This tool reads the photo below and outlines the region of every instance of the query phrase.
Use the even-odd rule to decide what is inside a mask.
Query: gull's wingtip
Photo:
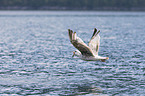
[[[97,30],[97,28],[94,28],[94,32],[98,31]]]
[[[69,29],[68,28],[68,32],[69,36],[71,42],[73,38],[73,31]]]
[[[96,34],[97,30],[95,27],[94,30],[93,34],[91,38],[94,38],[92,37]]]
[[[68,29],[69,34],[70,33],[72,33],[74,32],[70,29]]]
[[[97,34],[100,33],[100,29],[97,33]]]

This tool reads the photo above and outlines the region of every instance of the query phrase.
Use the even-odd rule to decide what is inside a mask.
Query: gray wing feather
[[[88,44],[91,49],[92,49],[93,53],[95,53],[97,56],[98,54],[100,42],[100,36],[99,35],[100,29],[97,33],[97,29],[95,27],[94,32],[90,41],[89,44]]]
[[[94,56],[92,51],[89,47],[89,46],[86,45],[82,40],[82,39],[76,36],[76,32],[73,33],[73,31],[69,29],[68,31],[69,35],[70,41],[73,45],[74,47],[78,49],[81,53],[82,55],[87,56]]]

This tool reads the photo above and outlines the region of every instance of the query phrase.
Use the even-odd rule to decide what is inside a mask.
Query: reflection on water
[[[0,95],[43,95],[62,96],[66,95],[89,96],[100,95],[104,96],[117,95],[136,95],[144,95],[145,83],[145,63],[144,59],[145,53],[144,49],[145,43],[145,32],[144,34],[145,28],[145,12],[99,12],[63,11],[1,11],[0,14],[0,82]],[[70,43],[68,36],[67,29],[71,29],[77,31],[79,36],[87,43],[92,34],[93,30],[96,26],[101,32],[101,44],[99,52],[100,55],[109,57],[109,60],[107,62],[89,61],[83,61],[77,58],[72,58],[72,53],[75,49]]]

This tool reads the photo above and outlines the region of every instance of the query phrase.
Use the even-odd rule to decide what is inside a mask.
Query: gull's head
[[[103,58],[105,59],[101,59],[102,62],[104,62],[110,58],[108,57]]]
[[[110,57],[106,57],[106,60],[110,59],[108,58]]]
[[[71,57],[77,56],[78,58],[81,54],[81,52],[77,50],[73,52],[73,56]]]

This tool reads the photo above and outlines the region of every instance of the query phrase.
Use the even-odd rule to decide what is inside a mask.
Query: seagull
[[[94,32],[92,36],[90,41],[89,41],[88,45],[84,43],[82,39],[77,36],[76,32],[71,31],[73,30],[68,29],[68,32],[70,41],[77,50],[73,52],[73,56],[72,57],[76,56],[83,60],[88,61],[99,61],[99,60],[103,62],[106,62],[104,61],[109,59],[109,57],[103,57],[98,55],[99,48],[100,42],[100,35],[99,37],[100,29],[98,32],[96,28],[94,28]]]

